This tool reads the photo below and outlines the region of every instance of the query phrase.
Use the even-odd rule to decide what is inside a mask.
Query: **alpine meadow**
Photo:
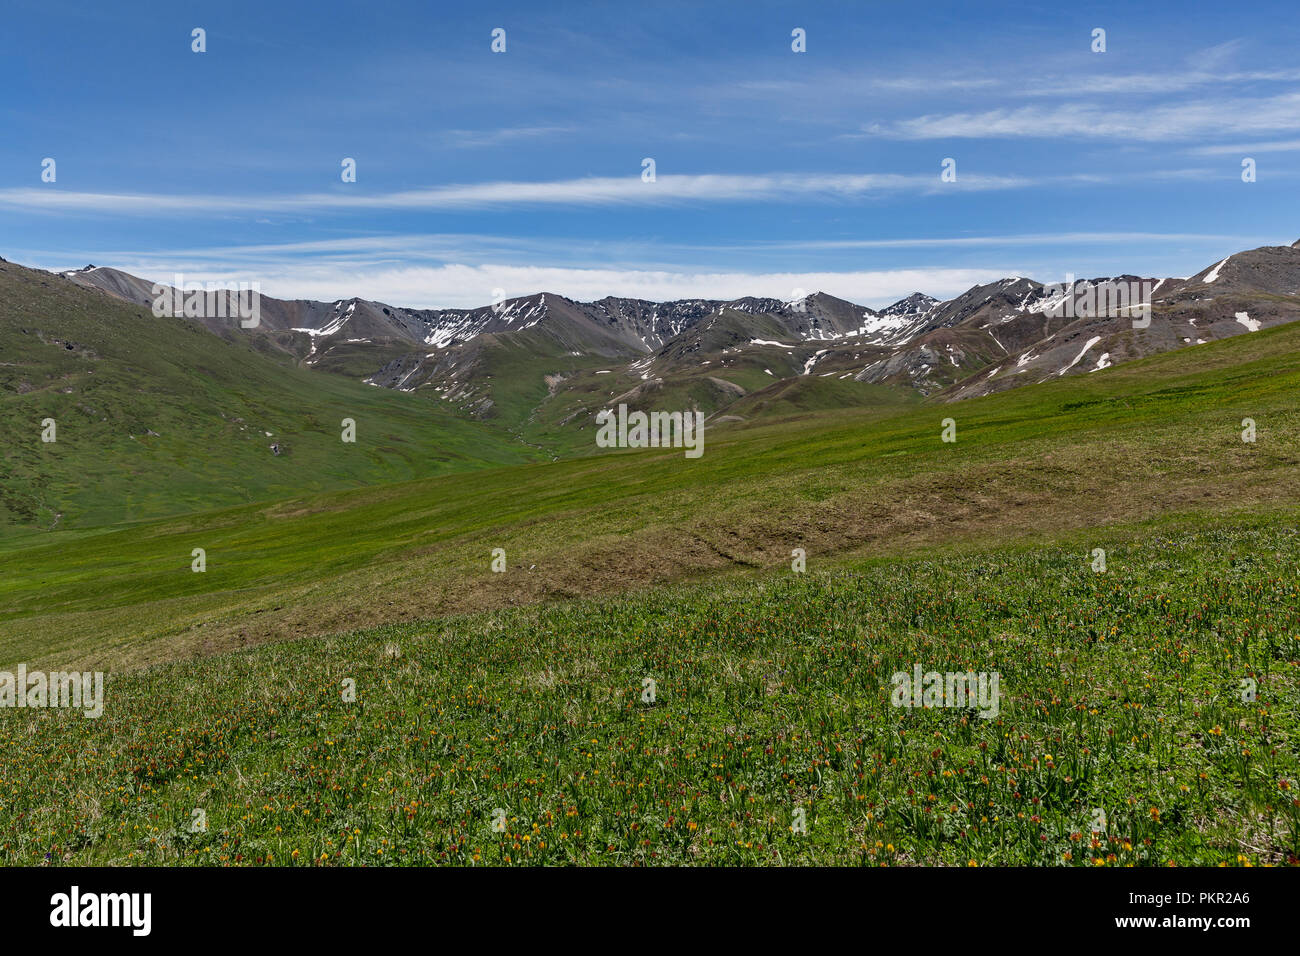
[[[1225,35],[1207,5],[1062,7],[1031,22],[991,4],[861,5],[428,5],[250,4],[104,9],[79,3],[17,4],[0,64],[13,94],[0,155],[0,867],[61,871],[50,927],[104,926],[115,867],[1006,867],[1063,870],[1300,867],[1300,112],[1294,11],[1270,3]],[[1165,887],[1131,881],[1095,914],[1169,916],[1126,894]],[[121,918],[143,936],[169,909],[157,901]],[[1233,897],[1186,920],[1253,912]],[[35,37],[64,65],[45,81]]]

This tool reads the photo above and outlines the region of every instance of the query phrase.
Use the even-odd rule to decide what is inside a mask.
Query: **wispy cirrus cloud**
[[[456,148],[492,147],[517,142],[573,133],[576,127],[553,125],[515,127],[486,130],[454,129],[446,131],[444,138],[446,144]]]
[[[1003,85],[1003,81],[997,78],[985,76],[938,77],[929,73],[912,76],[873,76],[866,80],[866,85],[870,88],[893,92],[928,93],[957,90],[965,91],[972,90],[989,89]]]
[[[241,216],[348,211],[516,209],[543,206],[658,206],[689,203],[784,203],[868,200],[896,195],[955,194],[1050,187],[1060,188],[1117,182],[1210,178],[1216,171],[1199,168],[1160,169],[1114,174],[1083,172],[1029,175],[962,172],[956,181],[942,182],[937,164],[933,174],[866,173],[660,174],[654,182],[644,182],[637,176],[604,177],[543,181],[506,181],[449,185],[381,193],[356,192],[346,187],[330,192],[264,195],[178,194],[71,191],[53,187],[24,187],[0,189],[0,213],[7,209],[68,215],[85,214],[152,217],[182,215]]]
[[[548,265],[579,262],[583,268],[609,267],[611,263],[634,260],[643,263],[652,258],[671,265],[648,271],[679,271],[710,253],[739,253],[748,259],[769,254],[804,253],[860,249],[883,250],[1032,247],[1036,249],[1124,243],[1190,243],[1242,247],[1267,244],[1280,237],[1260,235],[1126,231],[1085,232],[1081,231],[922,237],[891,237],[852,239],[756,239],[740,243],[712,242],[705,244],[665,240],[646,241],[608,238],[598,242],[567,239],[562,243],[549,236],[520,236],[473,233],[437,233],[362,235],[296,242],[242,244],[168,249],[166,260],[184,263],[188,269],[223,267],[236,263],[288,262],[310,259],[379,265],[396,263],[459,260],[491,261],[502,264],[543,262]],[[99,249],[82,255],[105,265],[157,261],[159,254],[135,249]],[[51,263],[60,255],[49,249],[10,250],[24,261]],[[60,262],[57,269],[71,268],[82,263]]]
[[[1189,93],[1212,87],[1219,94],[1300,82],[1300,69],[1289,67],[1243,70],[1214,69],[1209,50],[1191,59],[1192,68],[1155,72],[1061,71],[1058,64],[1045,58],[1028,64],[1017,59],[1012,69],[993,64],[979,72],[965,71],[937,76],[929,67],[910,73],[884,72],[878,67],[814,68],[787,79],[745,79],[684,89],[681,94],[686,99],[755,99],[771,109],[814,108],[818,114],[835,122],[843,121],[845,101],[828,95],[828,91],[853,90],[852,109],[860,109],[862,100],[882,93],[892,101],[903,95],[909,103],[940,98],[950,101],[957,93],[974,100],[1073,98],[1088,96],[1130,96],[1134,98]],[[1285,87],[1271,91],[1275,94],[1285,92]]]
[[[1213,68],[1220,67],[1236,57],[1247,44],[1247,39],[1243,37],[1236,37],[1195,51],[1188,55],[1188,61],[1202,68]]]
[[[1050,138],[1061,139],[1118,138],[1144,141],[1183,140],[1210,135],[1245,134],[1300,130],[1300,92],[1262,98],[1240,98],[1161,105],[1143,109],[1118,109],[1091,104],[1060,104],[1048,107],[1030,106],[958,113],[927,115],[872,127],[868,131],[881,136],[903,139],[988,138]]]
[[[962,175],[956,183],[941,183],[937,169],[933,175],[881,173],[844,174],[814,173],[659,175],[655,181],[643,182],[639,176],[601,177],[548,181],[509,181],[451,185],[384,193],[368,193],[343,189],[327,193],[256,196],[197,194],[108,193],[68,191],[53,187],[0,189],[0,207],[73,213],[106,213],[122,215],[211,214],[245,214],[359,210],[462,209],[548,205],[596,206],[609,205],[649,206],[685,202],[787,202],[865,198],[900,193],[979,191],[1024,188],[1048,181],[1060,183],[1072,177],[1053,177],[1040,181],[1031,177],[981,174]]]
[[[1234,243],[1267,242],[1265,238],[1207,233],[1095,232],[1070,232],[946,237],[833,240],[761,241],[745,246],[713,245],[715,249],[737,249],[746,248],[811,250],[826,249],[884,249],[1030,246],[1099,244],[1103,245],[1122,242],[1195,242]]]
[[[1213,73],[1205,71],[1133,74],[1065,75],[1033,80],[1015,85],[1010,92],[1018,90],[1028,96],[1072,96],[1101,94],[1120,95],[1146,95],[1184,92],[1207,86],[1224,87],[1229,85],[1266,82],[1291,83],[1300,80],[1300,70],[1281,70],[1228,73]]]
[[[1287,152],[1300,151],[1300,139],[1283,141],[1257,142],[1247,144],[1235,143],[1203,146],[1192,148],[1190,152],[1200,155],[1236,155],[1247,156],[1254,153]]]

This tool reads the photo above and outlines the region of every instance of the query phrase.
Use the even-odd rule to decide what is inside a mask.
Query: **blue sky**
[[[506,295],[550,291],[586,300],[611,293],[661,299],[825,291],[877,307],[917,289],[943,298],[1000,276],[1189,275],[1239,249],[1300,239],[1300,22],[1294,3],[994,4],[969,3],[654,3],[218,2],[124,3],[6,0],[0,54],[0,256],[50,269],[109,264],[151,278],[254,280],[271,296],[332,299],[355,295],[413,307],[472,306]],[[341,182],[343,158],[357,160],[357,182]],[[191,52],[193,28],[206,29],[207,52]],[[956,159],[956,182],[940,182],[943,159]],[[506,52],[491,52],[493,28],[506,30]],[[792,29],[806,30],[806,53],[792,52]],[[1092,52],[1094,28],[1106,30],[1106,53]],[[56,182],[40,179],[45,157],[56,160]],[[1256,182],[1241,181],[1245,157],[1256,160]],[[643,158],[655,159],[656,181],[642,182]]]

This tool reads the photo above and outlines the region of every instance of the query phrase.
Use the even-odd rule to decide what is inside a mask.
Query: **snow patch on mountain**
[[[1214,282],[1218,279],[1220,271],[1223,267],[1233,257],[1229,256],[1217,264],[1205,277],[1203,281],[1208,284]]]
[[[806,362],[801,375],[808,375],[818,360],[830,350],[823,349],[817,352],[810,358]]]
[[[1058,376],[1062,376],[1079,363],[1091,348],[1101,341],[1101,336],[1095,336],[1090,338],[1075,359],[1058,372]]]

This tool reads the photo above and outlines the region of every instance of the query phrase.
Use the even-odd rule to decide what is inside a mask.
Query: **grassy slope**
[[[909,393],[886,386],[828,377],[813,376],[786,379],[774,384],[768,384],[728,406],[722,414],[739,416],[747,420],[774,415],[790,415],[808,412],[859,407],[905,406],[919,402],[915,392]]]
[[[1290,521],[1196,522],[1196,529],[1112,528],[1106,574],[1091,571],[1085,535],[1050,548],[981,550],[937,559],[865,563],[741,582],[402,625],[110,676],[102,718],[52,710],[0,712],[0,863],[421,864],[899,864],[1140,865],[1295,862],[1300,849],[1300,727],[1297,723],[1300,539]],[[995,718],[960,709],[909,710],[890,706],[891,673],[925,670],[997,672],[1001,701]],[[656,682],[654,703],[642,700],[647,676]],[[206,813],[206,830],[191,827],[196,809]],[[801,809],[807,832],[790,829]],[[499,810],[506,832],[490,828]]]
[[[1294,502],[1300,490],[1300,419],[1293,397],[1300,382],[1300,326],[1284,326],[1087,375],[965,403],[906,410],[886,408],[792,416],[774,424],[711,431],[703,459],[687,461],[679,451],[626,452],[325,494],[53,539],[46,545],[0,544],[0,662],[30,660],[57,665],[133,666],[282,638],[544,600],[615,592],[718,572],[780,566],[795,546],[807,549],[814,568],[829,555],[902,552],[955,544],[1042,539],[1068,529],[1091,528],[1103,548],[1106,526],[1165,514],[1247,509]],[[939,442],[939,419],[950,415],[958,421],[958,443]],[[507,548],[509,572],[489,573],[490,549]],[[208,550],[208,572],[190,573],[190,552],[197,546]],[[1239,440],[1243,417],[1258,421],[1258,443]]]
[[[554,398],[546,382],[546,376],[560,375],[571,381],[576,376],[591,377],[594,370],[621,367],[625,362],[594,356],[573,356],[562,350],[545,334],[534,331],[494,336],[479,346],[479,388],[491,397],[494,405],[488,418],[529,444],[543,448],[548,456],[583,454],[590,452],[591,439],[573,427],[555,427],[553,420],[542,424],[544,418],[556,418],[550,407]],[[584,394],[564,397],[571,405],[581,405],[589,397]]]
[[[293,367],[285,356],[259,353],[235,332],[228,343],[184,319],[164,318],[43,273],[0,262],[0,440],[4,477],[0,485],[0,524],[7,538],[31,536],[33,528],[83,528],[376,481],[404,479],[540,457],[504,432],[465,421],[434,399],[401,395],[331,375]],[[57,421],[58,442],[42,444],[40,422],[49,416]],[[342,444],[340,422],[347,417],[357,421],[357,444]],[[268,447],[275,441],[281,446],[278,458]]]
[[[897,405],[920,400],[912,388],[875,385],[817,377],[802,378],[803,360],[784,346],[761,347],[740,356],[723,351],[756,338],[773,341],[787,337],[779,324],[765,316],[730,311],[703,330],[685,354],[675,353],[670,361],[659,361],[645,379],[628,357],[573,356],[540,329],[483,337],[475,353],[475,398],[489,394],[495,404],[486,419],[500,424],[525,442],[545,450],[552,458],[588,455],[593,449],[594,416],[598,410],[624,402],[634,409],[672,411],[695,408],[710,416],[719,413],[751,420],[797,412]],[[548,375],[562,378],[552,390],[545,384]]]

